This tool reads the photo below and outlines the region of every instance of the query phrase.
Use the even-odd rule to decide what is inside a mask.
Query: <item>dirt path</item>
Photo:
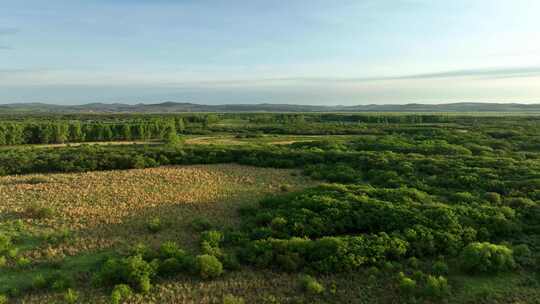
[[[11,146],[6,146],[1,148],[18,148],[23,147],[40,148],[63,147],[71,146],[92,145],[131,145],[135,144],[140,145],[144,144],[149,145],[154,145],[161,144],[161,142],[155,141],[105,141],[103,142],[86,142],[74,143],[52,144],[30,144]]]

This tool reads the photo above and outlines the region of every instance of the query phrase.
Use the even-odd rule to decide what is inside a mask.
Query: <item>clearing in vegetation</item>
[[[55,273],[54,262],[66,274],[76,274],[78,269],[68,269],[69,264],[89,271],[105,255],[116,250],[125,250],[133,244],[142,243],[157,246],[166,241],[174,241],[184,248],[197,251],[198,231],[193,227],[193,221],[197,219],[216,227],[234,227],[238,225],[238,208],[252,205],[267,194],[284,191],[282,187],[287,187],[287,191],[299,190],[314,183],[294,170],[280,169],[266,169],[235,165],[198,165],[200,166],[168,167],[121,171],[91,172],[86,173],[13,176],[0,177],[0,214],[2,235],[11,235],[13,246],[18,252],[11,257],[6,253],[7,261],[0,273],[0,293],[20,292],[26,294],[33,289],[32,282],[41,275],[46,277]],[[38,293],[25,299],[32,302],[56,301],[62,297],[59,293]],[[219,294],[208,291],[206,296],[190,296],[185,299],[201,300],[205,297],[217,298]],[[16,263],[24,258],[30,264],[22,268]],[[186,282],[184,288],[198,286],[198,282]],[[100,297],[99,293],[91,293],[88,297]]]

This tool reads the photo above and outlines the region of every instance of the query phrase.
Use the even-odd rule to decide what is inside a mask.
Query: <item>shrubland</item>
[[[201,284],[226,281],[237,273],[257,272],[290,275],[295,284],[287,287],[295,295],[279,296],[286,302],[302,301],[309,302],[344,302],[340,295],[347,284],[360,284],[370,290],[379,290],[378,298],[361,301],[386,303],[401,302],[447,302],[452,303],[489,301],[502,303],[514,297],[531,304],[538,291],[540,236],[540,146],[537,134],[540,129],[538,117],[431,115],[246,114],[201,116],[172,117],[137,118],[141,124],[175,125],[175,134],[236,134],[235,138],[248,141],[242,145],[191,145],[187,144],[60,147],[5,147],[0,156],[0,174],[13,174],[96,171],[201,164],[235,163],[250,166],[294,169],[315,181],[311,187],[298,187],[281,180],[266,194],[236,205],[225,215],[235,220],[218,222],[191,212],[187,218],[166,217],[168,209],[159,216],[144,213],[138,233],[147,235],[141,244],[128,244],[130,249],[116,250],[92,264],[94,286],[108,293],[111,303],[120,303],[127,299],[150,299],[161,284],[177,280],[195,280]],[[102,197],[114,197],[121,203],[105,210],[124,211],[143,202],[135,199],[124,202],[122,197],[142,193],[146,202],[156,205],[173,200],[179,196],[164,196],[168,185],[175,183],[176,175],[160,175],[155,186],[143,183],[149,194],[133,189],[102,193]],[[78,281],[59,276],[35,277],[35,290],[51,289],[62,291],[66,302],[79,300]],[[0,252],[6,264],[22,271],[36,266],[24,255],[18,256],[14,249],[17,237],[12,233],[0,236]],[[17,209],[17,214],[29,222],[45,223],[58,217],[59,212],[41,203]],[[232,290],[217,298],[224,303],[279,300],[271,295],[237,294]],[[277,145],[270,144],[263,139],[270,134],[315,134],[322,137]],[[58,178],[21,182],[15,177],[8,177],[12,187],[46,190],[55,186]],[[470,291],[464,285],[489,280],[487,295]],[[177,235],[178,228],[194,236],[189,242]],[[202,196],[213,202],[221,198],[210,190]],[[254,182],[240,177],[236,187],[246,187]],[[202,184],[208,174],[191,178]],[[135,123],[129,117],[114,124]],[[228,179],[219,175],[216,181],[223,183]],[[495,283],[508,277],[508,285]],[[355,295],[348,293],[346,300],[355,300]],[[340,278],[338,286],[330,278]],[[59,237],[58,243],[70,239]],[[34,124],[27,121],[13,124]]]

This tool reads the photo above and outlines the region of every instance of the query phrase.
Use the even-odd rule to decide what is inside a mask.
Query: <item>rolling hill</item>
[[[190,103],[164,102],[155,104],[137,104],[133,105],[118,103],[107,104],[103,103],[92,103],[81,105],[62,105],[39,103],[16,103],[0,105],[0,113],[119,113],[170,113],[193,112],[540,112],[540,104],[496,103],[463,103],[429,104],[412,103],[408,104],[385,104],[379,105],[373,104],[349,106],[326,106],[283,104],[271,104],[267,103],[257,104],[239,104],[209,105]]]

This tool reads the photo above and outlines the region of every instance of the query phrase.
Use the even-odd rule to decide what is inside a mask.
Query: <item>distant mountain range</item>
[[[397,104],[342,106],[321,106],[286,104],[242,104],[208,105],[189,103],[165,102],[154,104],[138,104],[132,105],[117,103],[110,104],[100,103],[92,103],[81,105],[59,105],[39,103],[17,103],[0,105],[0,113],[114,113],[171,113],[194,112],[540,112],[540,104],[496,103],[459,103],[437,104]]]

